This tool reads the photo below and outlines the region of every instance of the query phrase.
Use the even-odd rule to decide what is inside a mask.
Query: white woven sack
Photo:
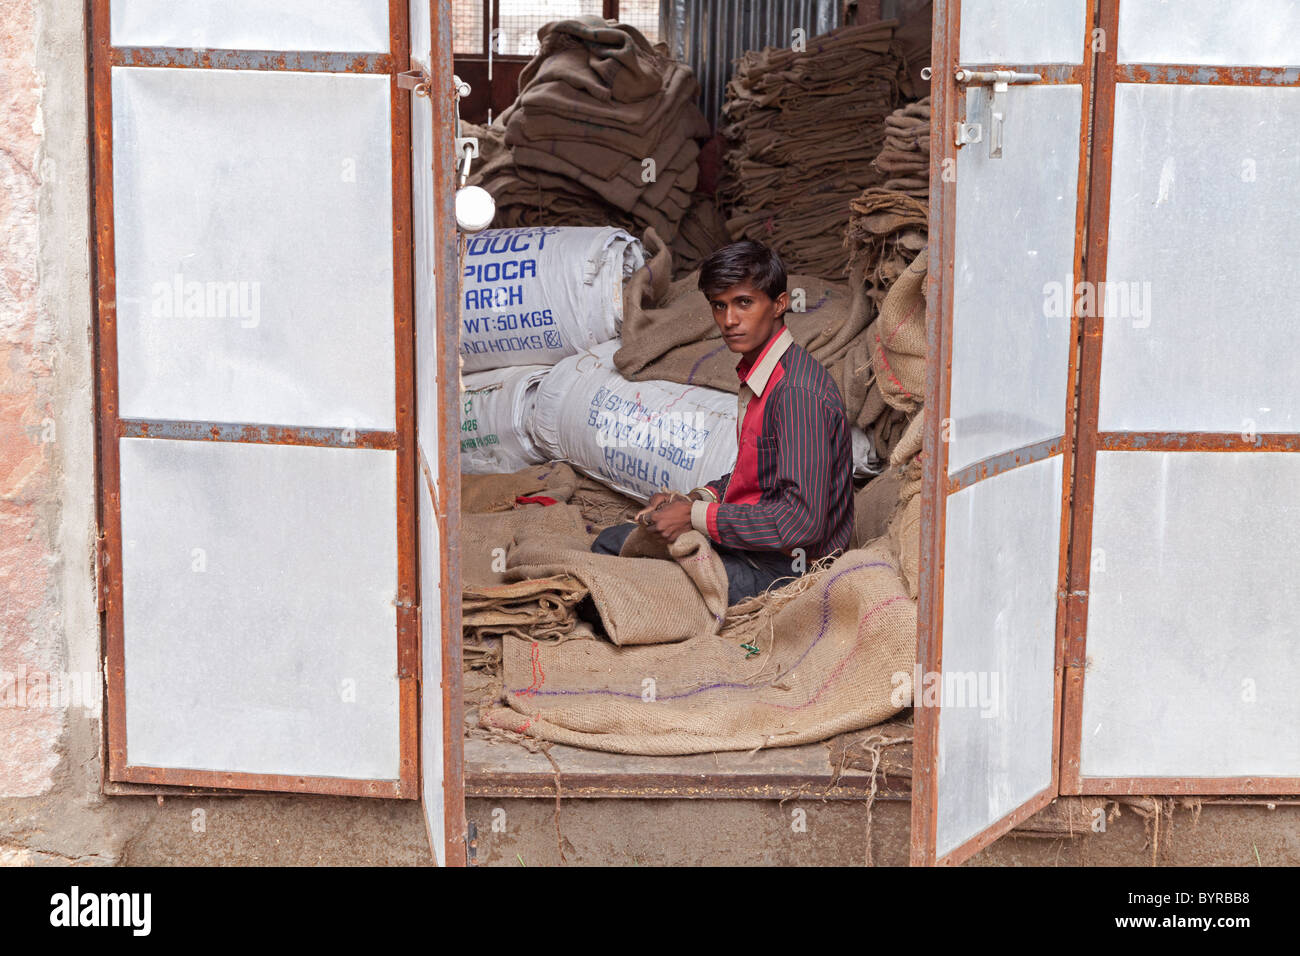
[[[487,230],[467,238],[463,267],[460,338],[464,372],[528,365],[547,365],[619,336],[622,319],[622,291],[624,280],[645,263],[641,243],[623,230],[612,227],[539,227]]]
[[[619,491],[642,500],[659,490],[686,491],[733,470],[737,452],[735,433],[736,396],[719,390],[661,381],[629,382],[619,374],[612,360],[621,343],[615,340],[559,362],[540,385],[531,428],[537,446],[547,458],[564,461]]]
[[[528,422],[532,416],[539,384],[550,370],[549,366],[521,366],[462,375],[461,383],[461,471],[472,474],[511,473],[546,460],[529,435]]]

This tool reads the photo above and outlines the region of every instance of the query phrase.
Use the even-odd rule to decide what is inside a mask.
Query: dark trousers
[[[728,606],[734,605],[765,590],[778,579],[798,576],[789,557],[779,552],[763,552],[732,549],[713,543],[714,550],[719,554],[728,574]],[[591,545],[591,552],[618,555],[626,539],[637,526],[633,521],[605,528]]]

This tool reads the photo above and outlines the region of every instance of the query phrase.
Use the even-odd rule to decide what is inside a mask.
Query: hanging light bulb
[[[494,218],[496,209],[493,197],[485,190],[478,186],[467,186],[458,190],[455,197],[455,209],[458,228],[467,233],[477,233],[488,227]]]

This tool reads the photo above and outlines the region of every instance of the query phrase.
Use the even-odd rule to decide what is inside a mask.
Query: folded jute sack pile
[[[905,193],[916,198],[929,199],[929,182],[931,99],[927,97],[897,109],[885,119],[885,142],[880,154],[874,159],[874,165],[889,177],[881,186],[886,189]]]
[[[872,164],[886,142],[885,120],[911,89],[904,65],[902,49],[894,37],[895,20],[875,24],[842,28],[807,40],[804,51],[768,48],[742,55],[728,85],[721,130],[731,143],[718,192],[729,212],[728,227],[732,237],[763,241],[780,252],[789,271],[821,276],[843,276],[849,261],[842,241],[852,199],[887,177]]]
[[[869,187],[850,203],[850,217],[844,240],[851,266],[862,270],[873,300],[879,305],[906,268],[928,244],[930,135],[930,101],[928,97],[898,110],[886,119],[886,145],[874,162],[878,169],[892,177],[880,186]]]
[[[462,578],[462,630],[469,644],[480,645],[483,639],[511,634],[535,640],[559,640],[573,631],[577,621],[574,608],[589,592],[579,579],[569,574],[540,575],[523,581],[507,577],[506,555],[521,533],[537,534],[573,541],[591,541],[594,537],[578,507],[567,504],[544,505],[534,504],[496,513],[462,514],[460,558]]]
[[[469,182],[487,188],[497,202],[496,226],[576,225],[616,225],[638,234],[648,225],[671,239],[688,212],[698,180],[699,140],[710,136],[709,125],[696,104],[699,88],[691,69],[659,53],[636,28],[595,16],[549,22],[538,31],[540,50],[520,74],[518,98],[487,128],[462,126],[462,132],[488,142],[487,158]]]

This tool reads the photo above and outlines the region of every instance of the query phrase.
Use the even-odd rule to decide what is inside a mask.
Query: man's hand
[[[658,492],[651,497],[645,507],[635,514],[634,520],[643,526],[650,527],[650,515],[664,504],[671,500],[673,492]]]
[[[692,501],[680,499],[664,504],[651,513],[649,529],[670,543],[674,542],[680,535],[692,529],[691,517]]]
[[[638,515],[648,513],[653,511],[660,505],[670,500],[672,496],[672,492],[657,492],[649,500],[646,506]]]

